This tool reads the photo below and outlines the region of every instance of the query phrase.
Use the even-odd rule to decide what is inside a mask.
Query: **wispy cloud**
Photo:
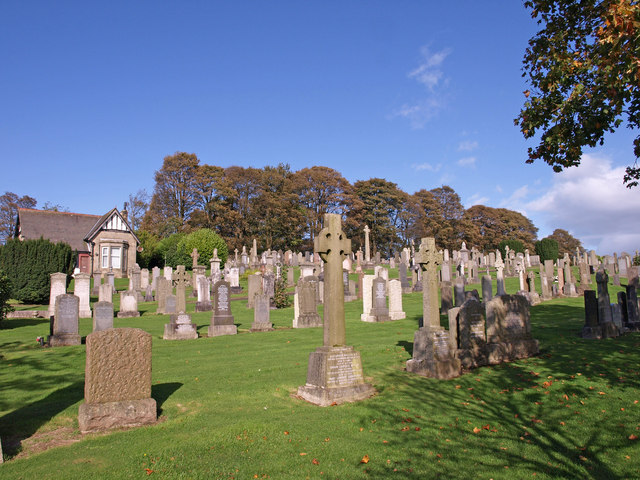
[[[407,74],[408,78],[416,81],[426,89],[425,93],[426,97],[403,105],[394,111],[390,118],[399,117],[408,119],[412,129],[421,129],[430,120],[437,115],[444,106],[443,93],[443,85],[447,83],[442,66],[444,61],[451,52],[451,49],[446,48],[436,52],[432,52],[427,45],[421,48],[421,60],[418,66]]]
[[[478,142],[476,141],[471,141],[467,140],[459,143],[458,147],[458,151],[473,151],[477,149],[478,147]]]
[[[428,171],[433,172],[437,172],[442,168],[442,164],[440,163],[435,165],[425,162],[426,163],[418,164],[412,164],[411,166],[414,170],[419,171],[425,170]]]
[[[486,205],[489,200],[489,198],[485,196],[481,196],[480,194],[476,193],[464,201],[464,207],[467,209],[475,205]]]
[[[458,160],[457,163],[460,166],[475,166],[476,161],[476,157],[465,157]]]
[[[503,188],[500,185],[496,184],[495,186],[495,190],[499,193],[502,193],[503,192]]]
[[[432,53],[427,45],[421,48],[422,61],[420,65],[408,74],[408,77],[414,79],[426,87],[433,92],[435,88],[440,82],[444,75],[441,66],[447,56],[451,53],[451,49],[446,48],[438,52]]]
[[[539,196],[525,204],[525,208],[545,216],[550,231],[561,228],[569,231],[587,246],[595,249],[601,255],[625,250],[631,254],[640,247],[640,223],[635,220],[640,210],[640,191],[633,189],[627,189],[622,182],[625,167],[614,167],[612,161],[609,157],[596,154],[584,154],[579,167],[573,167],[554,175],[550,188]]]

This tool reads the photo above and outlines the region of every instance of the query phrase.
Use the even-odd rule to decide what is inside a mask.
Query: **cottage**
[[[128,268],[133,267],[136,261],[136,254],[139,240],[129,225],[126,210],[120,211],[115,207],[103,216],[19,208],[15,236],[23,240],[44,238],[54,242],[65,242],[78,252],[77,268],[84,273],[100,273],[113,272],[116,278],[127,277]]]

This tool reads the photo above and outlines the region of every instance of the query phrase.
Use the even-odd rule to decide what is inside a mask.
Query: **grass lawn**
[[[582,340],[578,335],[584,321],[583,299],[556,299],[531,308],[533,336],[541,342],[539,357],[475,370],[451,381],[427,379],[402,371],[412,352],[413,336],[422,313],[422,295],[416,293],[403,296],[407,319],[381,324],[361,323],[362,301],[346,303],[347,342],[361,352],[365,375],[379,394],[359,403],[323,408],[308,404],[292,395],[306,380],[308,354],[322,344],[322,328],[292,330],[293,308],[271,311],[274,332],[248,333],[254,315],[243,300],[231,302],[239,335],[183,341],[163,341],[162,334],[169,317],[154,315],[154,304],[140,304],[141,318],[115,319],[115,327],[139,327],[153,334],[153,395],[159,406],[160,421],[154,426],[81,436],[77,429],[78,406],[83,402],[85,346],[42,348],[34,340],[49,333],[47,319],[12,319],[0,323],[0,430],[6,461],[0,468],[0,479],[118,479],[135,478],[235,479],[482,478],[640,478],[640,342],[638,332],[607,340]],[[210,313],[191,313],[201,335],[206,334]],[[84,337],[91,332],[92,319],[80,319],[80,332]],[[507,291],[517,291],[517,279],[507,279]],[[612,300],[618,287],[610,287]]]

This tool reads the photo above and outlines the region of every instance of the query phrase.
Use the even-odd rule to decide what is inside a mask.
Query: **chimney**
[[[128,203],[126,202],[124,202],[123,211],[122,209],[121,214],[125,221],[128,223],[128,210],[127,212]]]

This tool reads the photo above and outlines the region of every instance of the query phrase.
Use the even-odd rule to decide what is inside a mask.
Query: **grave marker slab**
[[[237,334],[237,327],[234,322],[234,318],[231,311],[230,301],[231,289],[230,281],[220,280],[213,285],[213,311],[211,321],[208,330],[208,337],[227,335],[233,335]]]

